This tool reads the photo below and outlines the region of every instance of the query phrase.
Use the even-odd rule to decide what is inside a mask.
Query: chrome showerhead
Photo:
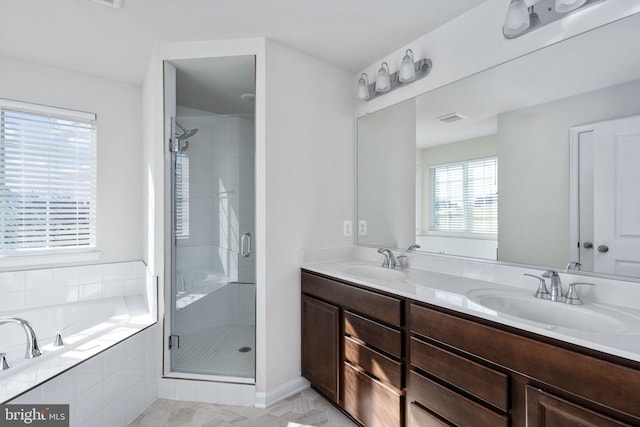
[[[189,130],[188,130],[177,122],[176,120],[175,122],[176,126],[180,128],[180,129],[183,133],[180,135],[175,135],[176,139],[181,140],[186,140],[190,138],[195,135],[198,131],[198,129],[196,128]]]

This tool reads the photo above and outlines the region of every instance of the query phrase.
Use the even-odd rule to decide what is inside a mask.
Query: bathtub
[[[0,372],[0,403],[6,402],[64,372],[134,335],[155,323],[155,321],[142,296],[118,296],[42,307],[0,312],[0,317],[18,317],[29,321],[36,333],[42,355],[32,359],[25,359],[26,335],[21,326],[12,324],[0,325],[0,352],[6,353],[10,368]],[[60,330],[64,345],[54,347],[56,332]]]

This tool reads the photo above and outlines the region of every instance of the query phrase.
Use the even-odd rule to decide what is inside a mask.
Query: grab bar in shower
[[[249,232],[245,232],[247,233],[242,234],[240,241],[241,245],[241,249],[240,252],[242,257],[244,258],[248,258],[251,254],[251,235]]]

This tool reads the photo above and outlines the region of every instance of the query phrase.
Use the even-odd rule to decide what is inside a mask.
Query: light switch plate
[[[353,232],[352,231],[353,224],[351,220],[344,220],[343,223],[343,236],[346,237],[352,236]]]
[[[362,236],[367,234],[367,221],[365,220],[359,220],[358,223],[358,234]]]

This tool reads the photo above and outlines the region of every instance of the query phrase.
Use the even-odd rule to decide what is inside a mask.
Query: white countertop
[[[557,302],[538,300],[532,295],[535,291],[488,281],[414,268],[404,269],[399,278],[385,279],[369,276],[365,277],[349,272],[350,267],[356,266],[371,267],[379,267],[379,263],[356,258],[329,261],[311,262],[303,262],[304,269],[374,289],[445,308],[523,330],[635,361],[640,362],[640,309],[590,301],[585,301],[585,306],[573,306]],[[472,301],[469,296],[484,290],[498,294],[502,292],[524,298],[530,295],[532,304],[557,304],[567,310],[567,316],[577,314],[589,316],[593,312],[592,330],[583,330],[578,326],[570,328],[529,320],[495,311]],[[611,332],[601,325],[596,325],[599,312],[619,313],[625,323],[625,327]]]

